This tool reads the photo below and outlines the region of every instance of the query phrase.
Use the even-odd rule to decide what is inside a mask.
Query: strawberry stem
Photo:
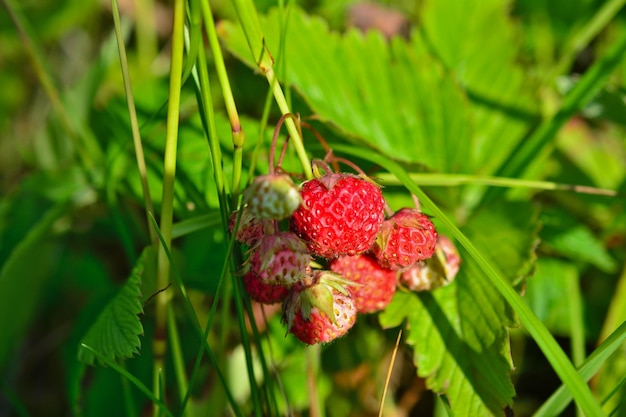
[[[269,174],[275,174],[275,169],[274,158],[276,147],[277,140],[282,126],[285,121],[289,118],[293,119],[296,125],[296,126],[301,138],[302,134],[299,126],[300,124],[299,116],[292,113],[285,113],[279,120],[274,130],[271,144],[270,148],[269,163]],[[289,136],[288,136],[282,149],[278,165],[276,166],[280,167],[285,151],[286,145],[289,140]]]
[[[414,204],[416,209],[421,212],[421,204],[418,197],[414,194],[411,194],[412,200],[413,198]]]
[[[323,137],[313,126],[308,123],[304,121],[300,121],[300,125],[305,128],[312,132],[315,137],[321,145],[326,152],[325,160],[330,155],[332,155],[332,150],[325,139]],[[335,172],[339,172],[339,167],[337,161],[331,161],[332,165]]]
[[[284,158],[289,141],[290,137],[290,135],[288,135],[285,140],[285,141],[281,150],[281,154],[280,154],[277,166],[278,169],[282,164],[282,162]]]
[[[316,176],[320,175],[321,177],[320,168],[327,174],[333,173],[334,172],[331,168],[324,160],[314,159],[312,162],[314,173]]]
[[[332,155],[331,157],[331,161],[334,162],[342,163],[350,167],[355,171],[361,176],[366,178],[370,177],[359,167],[351,161],[350,160]]]

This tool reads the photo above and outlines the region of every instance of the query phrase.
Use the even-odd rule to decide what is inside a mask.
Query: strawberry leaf
[[[82,340],[78,353],[78,358],[81,362],[91,365],[95,363],[95,355],[81,346],[85,344],[112,361],[131,357],[139,352],[140,346],[139,336],[143,334],[143,327],[137,315],[142,314],[141,293],[140,288],[142,275],[147,262],[154,262],[153,250],[148,246],[144,251],[133,269],[129,278],[119,291],[104,308],[98,316]]]
[[[526,70],[518,64],[519,39],[516,35],[508,4],[499,0],[484,0],[478,8],[473,2],[452,0],[427,1],[421,11],[420,24],[425,42],[432,48],[448,70],[454,73],[471,101],[471,114],[475,129],[472,150],[475,168],[484,173],[493,173],[509,156],[527,132],[528,126],[538,120],[536,99],[526,74]]]
[[[406,323],[408,333],[407,342],[414,349],[414,360],[419,375],[426,378],[428,387],[434,391],[447,395],[455,415],[502,415],[505,408],[511,405],[514,391],[510,376],[512,366],[507,328],[517,324],[511,309],[495,288],[491,286],[479,267],[465,252],[461,251],[462,263],[456,280],[448,286],[429,292],[419,293],[397,292],[392,302],[380,316],[382,327],[389,328]],[[536,211],[527,203],[508,203],[486,208],[470,219],[463,231],[475,244],[491,257],[512,283],[521,282],[522,275],[529,272],[534,258],[532,253],[536,244]]]
[[[364,143],[394,158],[420,162],[433,168],[448,172],[460,171],[467,164],[471,143],[471,122],[467,108],[467,100],[452,76],[446,74],[436,60],[426,52],[426,48],[396,38],[389,43],[376,31],[364,35],[352,29],[343,36],[331,31],[322,19],[310,17],[296,7],[290,10],[285,36],[285,53],[279,54],[279,41],[281,33],[280,14],[275,10],[261,18],[266,43],[277,59],[276,68],[282,70],[283,64],[278,60],[285,60],[286,73],[284,78],[297,90],[320,119],[333,125],[345,135],[360,143]],[[255,65],[240,27],[224,21],[219,28],[225,46],[250,66]]]

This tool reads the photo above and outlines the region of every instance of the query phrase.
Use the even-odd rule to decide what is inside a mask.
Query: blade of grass
[[[334,151],[346,153],[378,164],[397,177],[406,188],[417,197],[424,208],[436,218],[437,218],[452,236],[458,240],[477,263],[493,285],[507,301],[518,315],[522,324],[529,332],[544,354],[556,373],[572,392],[577,403],[588,416],[600,416],[604,415],[599,405],[595,400],[589,388],[578,374],[574,367],[556,341],[545,326],[537,317],[511,285],[500,275],[494,267],[478,250],[474,245],[411,179],[407,173],[396,163],[380,155],[360,149],[344,145],[334,145]]]
[[[611,335],[592,352],[579,368],[579,373],[583,380],[588,381],[600,368],[603,364],[626,340],[626,322],[621,324]],[[535,412],[534,417],[546,417],[559,415],[565,409],[572,399],[572,395],[567,386],[563,385],[551,395],[549,399]]]
[[[233,198],[236,199],[241,187],[241,177],[243,148],[245,141],[245,134],[242,128],[232,91],[219,41],[211,8],[208,0],[201,0],[202,12],[204,20],[206,33],[214,60],[214,64],[222,92],[226,110],[230,122],[233,146],[233,175],[232,184]]]
[[[223,387],[235,415],[239,416],[243,416],[243,414],[229,389],[227,381],[220,367],[216,357],[213,351],[206,340],[206,334],[208,334],[209,325],[205,334],[200,326],[192,304],[188,297],[186,289],[179,271],[172,259],[171,253],[168,246],[165,246],[165,240],[154,217],[150,216],[151,225],[155,230],[161,244],[161,246],[171,264],[174,280],[177,288],[182,297],[184,310],[194,328],[195,332],[200,338],[201,345],[206,352],[209,359],[214,368]]]
[[[221,152],[215,124],[213,108],[211,97],[207,67],[204,51],[200,50],[198,56],[198,72],[194,71],[194,77],[199,98],[200,106],[203,111],[201,115],[206,134],[209,139],[209,143],[213,159],[221,211],[224,228],[228,224],[229,206],[225,188],[225,183],[221,163]],[[245,324],[245,310],[241,300],[241,282],[233,275],[232,286],[234,293],[234,299],[241,339],[245,352],[247,372],[255,415],[261,417],[262,407],[254,373],[252,356],[249,337]],[[234,259],[234,265],[242,265],[241,259]],[[227,297],[225,304],[230,305],[231,297]],[[225,309],[223,314],[230,314]]]
[[[579,54],[611,21],[623,7],[626,2],[626,0],[607,0],[581,30],[578,31],[566,44],[559,60],[555,67],[551,77],[547,79],[550,80],[556,75],[564,73],[571,65]]]
[[[37,77],[61,122],[63,127],[78,153],[81,162],[89,174],[95,168],[96,162],[102,159],[102,151],[96,139],[91,131],[84,127],[83,120],[76,120],[71,116],[72,112],[67,109],[55,84],[54,79],[41,49],[36,43],[33,29],[28,21],[16,5],[13,0],[4,0],[5,5],[14,24]]]
[[[177,383],[178,392],[181,399],[185,397],[186,393],[190,391],[189,382],[185,370],[185,365],[178,331],[178,327],[171,304],[168,308],[167,316],[168,322],[168,331],[174,366]],[[191,408],[180,414],[182,415],[193,417],[195,414]]]
[[[286,100],[285,96],[273,70],[273,59],[271,54],[266,45],[259,21],[255,5],[252,0],[234,0],[233,3],[240,23],[242,27],[252,55],[260,71],[266,78],[272,90],[275,99],[283,115],[291,113],[291,111]],[[301,135],[293,120],[287,119],[285,123],[296,151],[301,163],[306,178],[312,178],[313,176],[310,161],[304,147]]]
[[[120,60],[120,64],[129,114],[131,130],[137,165],[143,193],[146,215],[146,219],[152,243],[156,244],[157,240],[153,230],[149,225],[148,212],[154,212],[147,177],[147,172],[145,159],[134,100],[125,45],[121,27],[119,9],[117,0],[111,0],[113,18]],[[142,0],[146,3],[150,3],[150,0]],[[142,42],[146,43],[149,41],[145,40]],[[151,51],[146,51],[143,53],[148,53]]]
[[[385,401],[387,394],[393,370],[402,335],[402,327],[398,333],[395,345],[389,365],[387,375],[386,375],[384,387],[380,402],[379,411],[378,417],[383,417],[383,413]]]
[[[170,280],[170,261],[165,251],[171,245],[172,237],[174,190],[177,156],[177,149],[180,102],[182,84],[185,13],[185,0],[174,0],[174,20],[172,32],[172,46],[166,130],[161,214],[160,221],[160,228],[164,242],[159,248],[157,256],[157,288],[166,288]],[[153,344],[153,388],[156,396],[158,392],[160,382],[158,376],[163,369],[167,343],[167,314],[169,295],[167,291],[162,291],[155,298],[155,328]],[[153,415],[158,416],[158,410],[155,406]]]
[[[124,407],[125,405],[125,412],[127,417],[137,417],[135,402],[130,389],[129,381],[123,375],[119,375],[120,377],[122,388]]]
[[[193,370],[190,379],[190,388],[193,384],[193,383],[197,377],[200,369],[200,365],[203,355],[205,349],[204,345],[208,337],[217,309],[226,280],[225,278],[231,262],[230,257],[233,251],[235,239],[231,237],[229,241],[227,255],[224,260],[217,284],[214,300],[211,306],[207,320],[201,339],[203,341],[199,346]],[[190,389],[188,389],[182,401],[180,415],[183,415],[186,406],[191,393]],[[240,216],[237,217],[235,225],[235,230],[238,227]]]
[[[421,186],[445,186],[450,187],[464,185],[483,185],[499,187],[524,188],[530,188],[539,190],[556,191],[570,191],[580,193],[609,196],[613,197],[618,196],[617,191],[586,186],[567,184],[563,184],[546,181],[540,181],[498,177],[455,174],[431,173],[410,173],[408,174],[412,181]],[[381,173],[375,175],[376,180],[379,181],[384,185],[401,185],[401,183],[392,173]]]
[[[568,294],[569,306],[571,351],[572,361],[575,366],[579,366],[584,360],[586,355],[585,350],[585,331],[583,307],[582,297],[580,287],[579,277],[577,274],[575,279],[573,279],[568,282]]]
[[[89,346],[83,343],[81,346],[92,353],[98,360],[118,373],[124,378],[129,381],[147,397],[161,410],[167,415],[171,417],[175,417],[172,413],[160,399],[156,396],[137,378],[115,362],[110,360]]]
[[[320,345],[314,345],[307,348],[306,353],[307,388],[307,390],[309,401],[309,413],[311,417],[323,417],[325,414],[324,406],[319,395],[317,378],[319,373],[320,363]]]
[[[521,142],[517,150],[511,153],[510,157],[498,171],[497,176],[514,178],[522,177],[527,168],[536,159],[540,159],[542,154],[550,151],[550,145],[561,128],[571,117],[589,103],[606,84],[610,76],[623,60],[626,52],[626,31],[622,31],[620,36],[601,58],[592,65],[570,91],[565,96],[558,112],[552,117],[542,122],[534,132],[525,140]],[[503,190],[492,188],[487,191],[484,197],[485,201],[502,196]]]
[[[205,53],[204,48],[200,48],[198,52],[197,63],[192,72],[200,109],[200,116],[203,123],[203,129],[208,142],[210,152],[213,166],[213,173],[217,191],[223,225],[228,225],[227,220],[229,212],[229,208],[226,185],[222,164],[222,154],[215,121],[214,108],[211,93],[211,88],[208,71],[208,66]]]
[[[141,70],[141,74],[149,73],[151,64],[153,60],[158,55],[158,43],[154,0],[137,0],[135,8],[139,12],[135,14],[136,22],[136,26],[135,35],[137,39],[137,51],[139,66]]]

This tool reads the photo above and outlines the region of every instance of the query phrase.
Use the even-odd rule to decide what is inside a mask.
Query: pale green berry
[[[300,205],[302,200],[299,192],[296,186],[288,175],[284,174],[269,174],[256,177],[244,192],[244,202],[252,214],[260,218],[266,219],[281,220],[290,216]]]

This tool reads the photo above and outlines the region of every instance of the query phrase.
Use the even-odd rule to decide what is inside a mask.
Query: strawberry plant
[[[0,417],[40,415],[105,416],[275,416],[430,415],[483,416],[623,415],[626,411],[626,322],[626,165],[625,84],[626,29],[621,0],[571,2],[430,0],[413,2],[199,0],[96,2],[3,0],[0,15],[0,310]]]

